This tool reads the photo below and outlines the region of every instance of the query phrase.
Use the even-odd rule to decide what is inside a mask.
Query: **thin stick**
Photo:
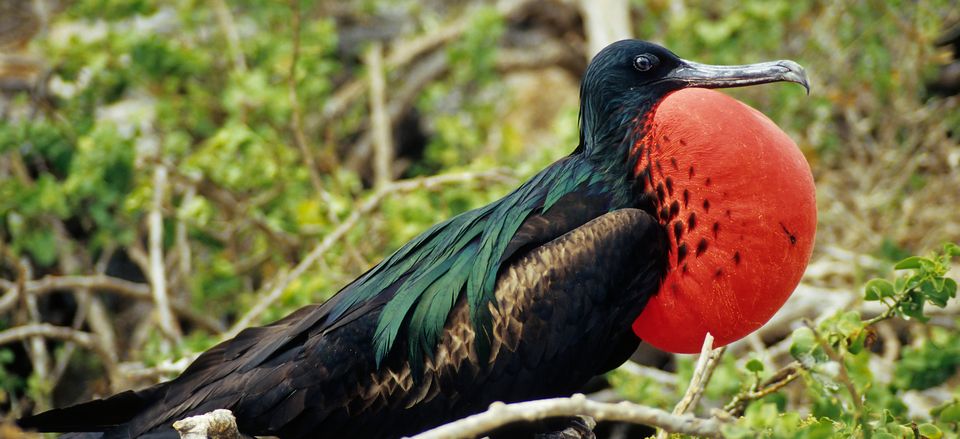
[[[175,229],[175,248],[178,255],[177,262],[177,267],[179,282],[181,293],[174,296],[176,297],[189,300],[189,290],[187,286],[192,269],[192,255],[186,221],[178,217]],[[189,205],[194,200],[196,193],[196,188],[192,186],[186,186],[183,194],[182,205]]]
[[[381,187],[389,183],[392,179],[391,165],[393,160],[393,140],[391,135],[392,125],[386,110],[385,74],[383,64],[383,53],[381,44],[373,42],[365,57],[368,73],[370,92],[370,108],[371,114],[370,121],[374,150],[374,174],[376,187]]]
[[[719,362],[720,358],[725,351],[726,347],[721,347],[713,350],[713,345],[714,337],[708,332],[705,337],[697,363],[689,385],[687,388],[683,397],[674,408],[672,413],[675,415],[681,415],[695,408],[702,396],[703,392]],[[668,432],[661,429],[656,437],[659,439],[666,439]]]
[[[411,439],[447,439],[480,437],[497,428],[516,422],[537,420],[555,417],[564,417],[584,415],[589,416],[598,421],[616,421],[655,426],[671,432],[704,437],[721,438],[721,421],[715,418],[705,419],[689,415],[675,415],[663,410],[626,402],[615,403],[605,403],[588,400],[584,395],[579,394],[569,398],[558,398],[524,402],[511,404],[493,403],[487,411],[452,422],[412,437]]]
[[[240,72],[245,72],[247,69],[244,56],[240,46],[240,40],[233,16],[225,0],[214,0],[213,3],[215,13],[218,23],[222,30],[227,43],[227,49],[234,65],[234,69]]]
[[[178,342],[181,336],[178,324],[171,311],[167,293],[163,251],[163,227],[162,206],[167,186],[168,174],[166,166],[162,164],[158,164],[155,169],[153,182],[154,188],[151,209],[148,216],[149,238],[149,275],[153,297],[160,323],[161,330],[168,339],[174,342]]]
[[[117,368],[110,351],[100,344],[98,339],[91,334],[67,327],[57,326],[45,323],[39,323],[15,327],[0,332],[0,345],[4,345],[34,337],[39,337],[72,342],[79,346],[89,349],[100,357],[109,377],[116,376]]]
[[[30,339],[26,346],[33,365],[33,370],[37,377],[42,381],[46,381],[50,373],[51,361],[43,337],[35,336]],[[35,295],[26,294],[21,296],[27,312],[28,320],[29,324],[40,324],[42,320]],[[21,262],[22,266],[30,267],[30,266],[24,257]],[[32,275],[32,269],[28,269],[28,280]]]
[[[616,370],[625,372],[653,380],[658,384],[666,386],[675,387],[678,385],[677,375],[659,369],[639,364],[629,360],[616,369]]]
[[[144,301],[154,301],[150,286],[100,274],[85,276],[55,276],[49,275],[37,280],[32,280],[26,283],[25,290],[28,294],[41,295],[60,290],[66,290],[87,289],[114,293],[132,299]],[[219,321],[212,317],[194,311],[189,305],[173,299],[170,304],[172,310],[182,317],[212,333],[219,333],[225,329]]]

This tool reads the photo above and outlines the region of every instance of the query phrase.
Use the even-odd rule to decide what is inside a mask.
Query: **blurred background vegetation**
[[[957,61],[960,9],[955,1],[676,0],[424,1],[403,0],[309,1],[0,0],[0,411],[8,418],[174,377],[198,353],[245,326],[269,322],[305,304],[321,301],[431,224],[498,198],[526,177],[573,150],[577,141],[578,81],[592,52],[612,38],[630,35],[663,44],[683,57],[707,63],[737,64],[789,57],[805,65],[813,82],[810,97],[798,87],[771,85],[728,92],[767,114],[793,138],[810,161],[817,182],[820,222],[814,259],[797,295],[767,329],[732,347],[708,389],[706,406],[730,399],[757,370],[743,368],[746,357],[762,359],[769,375],[790,357],[782,341],[801,321],[852,309],[879,313],[861,300],[859,285],[868,277],[889,275],[893,260],[939,248],[941,241],[960,242],[960,65]],[[956,401],[960,347],[956,306],[948,306],[925,325],[913,321],[882,324],[883,354],[861,365],[862,386],[883,390],[868,398],[902,425]],[[609,378],[623,397],[666,408],[677,400],[693,366],[691,360],[646,350]],[[834,417],[844,401],[804,393],[802,384],[749,412],[759,418],[786,411]]]

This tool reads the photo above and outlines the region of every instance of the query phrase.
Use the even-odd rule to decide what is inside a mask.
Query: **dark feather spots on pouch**
[[[702,238],[699,242],[696,249],[695,254],[698,257],[702,255],[707,249],[708,248],[708,244],[707,240]]]

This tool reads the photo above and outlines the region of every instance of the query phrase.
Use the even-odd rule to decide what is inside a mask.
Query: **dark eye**
[[[645,72],[657,66],[659,62],[658,58],[651,54],[645,54],[639,55],[634,59],[634,66],[638,71]]]

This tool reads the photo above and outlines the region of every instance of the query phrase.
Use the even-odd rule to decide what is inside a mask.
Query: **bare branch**
[[[5,313],[14,307],[18,303],[20,290],[14,283],[4,279],[0,279],[0,287],[5,290],[4,294],[0,298],[0,313]]]
[[[570,398],[558,398],[524,402],[511,404],[493,403],[487,411],[438,427],[412,437],[411,439],[444,439],[480,437],[484,434],[497,428],[516,422],[537,420],[555,417],[589,416],[598,421],[616,421],[655,426],[670,432],[706,437],[717,438],[721,437],[721,421],[713,418],[709,419],[698,418],[691,415],[675,415],[660,409],[624,402],[614,404],[591,401],[580,393]]]
[[[265,311],[273,304],[293,281],[301,276],[321,258],[332,246],[344,236],[365,216],[377,208],[387,196],[420,189],[430,189],[447,184],[483,180],[508,180],[509,171],[502,170],[493,170],[479,173],[469,172],[444,174],[428,177],[411,179],[393,182],[378,189],[355,209],[350,215],[331,232],[291,270],[272,282],[269,292],[257,295],[262,298],[223,335],[224,340],[234,337],[241,331],[249,326]]]
[[[393,140],[391,134],[392,122],[386,111],[385,74],[383,64],[383,53],[381,44],[373,43],[365,57],[370,90],[370,127],[372,134],[374,150],[374,166],[375,186],[381,187],[389,183],[392,179]]]
[[[227,48],[234,65],[234,69],[240,72],[245,72],[247,69],[244,56],[240,44],[240,38],[231,12],[225,0],[213,0],[214,9],[218,23],[222,30],[227,43]]]
[[[110,351],[101,344],[97,338],[91,334],[68,327],[57,326],[45,323],[39,323],[15,327],[0,332],[0,345],[4,345],[34,337],[40,337],[70,342],[90,350],[99,356],[107,370],[108,376],[113,377],[117,371],[117,366]]]
[[[635,375],[644,377],[653,380],[659,384],[672,387],[676,387],[678,384],[676,375],[659,369],[639,364],[632,361],[627,361],[616,369],[619,371],[623,371]]]
[[[177,255],[176,262],[176,266],[177,290],[181,292],[173,296],[176,298],[185,299],[189,299],[187,284],[192,270],[192,255],[186,221],[178,216],[175,227],[175,240],[174,247],[175,251],[170,253]],[[192,186],[186,186],[183,195],[181,205],[189,205],[193,200],[196,195],[196,189]]]
[[[162,207],[165,194],[168,184],[168,174],[167,167],[162,164],[158,164],[155,169],[153,182],[154,186],[153,197],[150,211],[148,216],[149,230],[149,277],[154,301],[158,315],[161,330],[172,342],[179,342],[181,335],[179,326],[171,311],[167,291],[163,251],[163,226]]]
[[[4,243],[0,241],[0,255],[15,267],[17,278],[15,282],[3,280],[3,287],[7,290],[0,299],[0,313],[5,312],[17,305],[19,301],[21,292],[25,291],[25,285],[30,276],[29,269],[19,257]]]
[[[29,339],[25,346],[27,352],[32,364],[34,374],[39,378],[44,381],[48,379],[51,365],[51,361],[42,337],[36,336]],[[26,312],[27,324],[40,324],[42,320],[36,298],[34,295],[27,294],[20,295],[22,305]],[[33,277],[33,269],[26,257],[22,257],[19,261],[18,288],[23,289],[25,280]],[[17,323],[24,323],[20,318]]]
[[[705,336],[700,355],[689,385],[682,399],[677,404],[672,413],[675,415],[681,415],[695,408],[699,401],[705,388],[709,381],[721,357],[725,351],[725,346],[717,349],[712,349],[714,338],[709,332]],[[667,435],[667,430],[660,430],[657,436],[658,439],[666,439]]]
[[[794,361],[778,371],[757,388],[744,391],[734,396],[728,404],[724,406],[723,410],[733,417],[741,416],[749,403],[750,402],[778,391],[799,377],[801,373],[805,369],[801,363]]]
[[[219,409],[200,415],[186,418],[173,423],[173,427],[180,435],[180,439],[239,439],[242,437],[238,430],[236,419],[230,410],[223,409]]]
[[[701,353],[689,385],[682,400],[675,406],[673,414],[683,414],[695,408],[717,365],[726,348],[725,346],[715,349],[712,348],[714,338],[711,333],[707,333],[703,343]]]
[[[629,2],[625,0],[580,0],[580,8],[584,19],[589,51],[586,55],[589,60],[603,48],[612,43],[624,39],[631,38],[630,15]]]
[[[42,279],[29,281],[26,285],[26,290],[29,294],[40,295],[60,290],[88,289],[115,293],[128,298],[144,301],[154,301],[153,297],[149,286],[101,274],[85,276],[46,276]],[[212,317],[196,312],[188,304],[175,300],[169,303],[174,312],[182,317],[212,333],[220,333],[225,329],[219,321]]]
[[[158,364],[153,366],[147,366],[140,362],[133,361],[129,362],[123,362],[118,365],[118,369],[122,376],[133,381],[139,381],[144,380],[156,382],[162,381],[168,379],[181,373],[195,360],[199,357],[200,353],[194,353],[183,357],[175,361],[165,359]]]

